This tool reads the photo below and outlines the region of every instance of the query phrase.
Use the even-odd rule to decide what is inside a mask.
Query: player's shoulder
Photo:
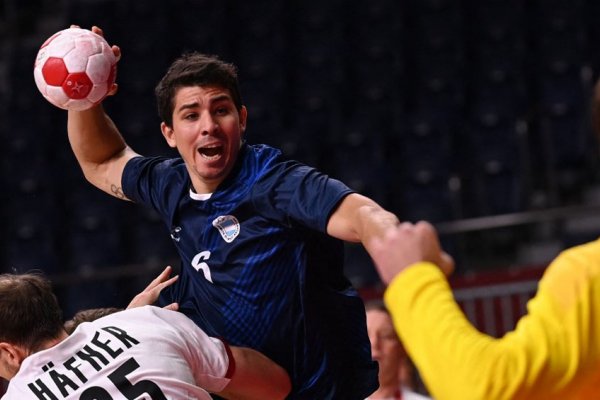
[[[122,312],[130,312],[138,318],[149,320],[160,320],[168,323],[172,326],[184,324],[185,325],[190,325],[194,323],[185,315],[181,312],[168,309],[152,305],[146,305],[126,310]],[[125,315],[127,318],[131,315]]]
[[[265,144],[249,144],[245,143],[243,147],[244,151],[250,155],[266,157],[271,156],[280,156],[283,154],[281,150],[272,146]]]
[[[85,331],[88,332],[103,328],[107,326],[114,326],[126,330],[131,330],[137,332],[142,332],[151,336],[156,334],[165,335],[169,332],[174,335],[178,335],[182,330],[191,329],[192,322],[184,315],[178,311],[174,311],[151,305],[147,305],[120,311],[98,319],[88,324],[81,324],[80,327],[86,325]],[[160,326],[160,330],[156,329]]]
[[[260,175],[269,175],[272,173],[288,173],[292,171],[305,170],[309,172],[315,169],[307,165],[300,161],[289,158],[280,149],[264,144],[254,144],[252,145],[245,145],[242,151],[242,156],[244,159],[247,167],[254,167],[255,171]]]
[[[553,263],[568,261],[572,263],[580,263],[588,265],[592,264],[600,266],[600,239],[592,241],[565,249],[557,256]]]
[[[145,192],[153,190],[162,193],[181,193],[185,191],[189,185],[189,174],[186,168],[183,160],[179,157],[174,158],[170,157],[158,156],[149,157],[143,156],[138,156],[129,160],[124,169],[122,181],[125,193],[130,199],[137,200]],[[139,182],[147,182],[146,186],[139,187]]]
[[[600,239],[599,239],[563,250],[552,262],[544,274],[544,279],[548,274],[561,275],[559,271],[568,276],[577,276],[579,275],[587,277],[585,279],[591,279],[600,280]]]
[[[97,325],[105,324],[113,321],[123,322],[129,324],[138,325],[145,321],[152,321],[158,319],[170,318],[170,313],[175,313],[174,311],[168,310],[152,305],[146,305],[144,306],[126,309],[116,312],[93,321]]]
[[[271,180],[280,176],[284,166],[291,161],[285,158],[279,149],[263,144],[244,144],[240,154],[241,162],[238,164],[240,168],[236,179],[238,183],[242,182],[249,187],[258,181]]]
[[[285,159],[281,150],[265,144],[244,144],[241,151],[241,155],[245,163],[249,166],[254,165],[259,169],[265,166],[272,165],[284,161]]]
[[[161,318],[181,314],[178,312],[152,305],[144,305],[144,306],[129,308],[115,313],[111,316],[116,316],[122,318],[130,318],[128,317],[141,318],[148,317],[152,318],[156,317]]]
[[[176,171],[180,168],[185,168],[185,163],[181,157],[155,156],[143,156],[139,155],[132,158],[128,161],[126,165],[126,169],[150,169],[148,168],[157,169],[161,169],[167,171]]]

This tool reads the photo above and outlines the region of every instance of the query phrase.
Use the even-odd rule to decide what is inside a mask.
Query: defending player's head
[[[122,310],[121,308],[107,307],[105,308],[98,308],[82,310],[76,313],[73,318],[65,322],[64,327],[67,334],[71,334],[81,323],[94,321],[105,316],[109,315]]]
[[[0,376],[9,380],[18,371],[20,364],[25,357],[41,349],[48,341],[59,337],[64,334],[62,313],[49,281],[38,274],[1,274],[0,279]]]
[[[183,55],[174,61],[155,89],[159,115],[161,119],[168,126],[172,127],[172,118],[177,90],[183,87],[195,86],[208,87],[216,86],[228,90],[238,112],[241,111],[243,105],[240,92],[236,68],[233,64],[227,63],[221,60],[216,56],[202,54],[197,52],[191,52]]]
[[[63,331],[62,313],[50,282],[40,275],[32,274],[0,274],[0,340],[21,345],[33,351],[37,349],[42,342],[59,336]]]

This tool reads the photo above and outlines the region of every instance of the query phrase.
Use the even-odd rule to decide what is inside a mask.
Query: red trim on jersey
[[[393,395],[393,397],[386,397],[385,400],[402,400],[403,396],[401,391],[400,388],[397,388]],[[367,400],[372,398],[368,397]],[[373,400],[375,400],[374,398]]]
[[[231,351],[230,347],[226,341],[222,338],[219,339],[223,342],[227,355],[229,359],[229,364],[228,369],[224,377],[230,380],[235,372],[236,366],[235,360]]]

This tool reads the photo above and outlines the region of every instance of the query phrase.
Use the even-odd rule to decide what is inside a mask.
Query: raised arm
[[[216,394],[227,399],[246,400],[276,400],[285,399],[291,389],[291,384],[290,379],[286,371],[277,364],[265,356],[258,352],[249,348],[231,346],[231,351],[235,364],[235,371],[229,383],[223,391]]]
[[[376,240],[373,244],[373,259],[383,281],[389,284],[384,297],[386,305],[392,314],[396,330],[434,398],[441,400],[470,399],[503,400],[577,398],[594,398],[597,394],[598,371],[600,348],[597,343],[598,325],[590,321],[598,321],[600,293],[600,241],[566,251],[552,263],[541,280],[536,295],[527,305],[528,312],[518,323],[515,330],[498,339],[479,332],[466,317],[455,300],[445,276],[452,267],[442,253],[434,229],[427,223],[403,224],[387,233],[383,241]]]
[[[106,113],[101,104],[84,111],[68,111],[68,121],[67,126],[69,142],[81,168],[87,180],[100,189],[118,198],[126,199],[121,189],[121,178],[126,162],[137,155],[133,150],[129,148],[114,123]],[[120,49],[116,46],[112,46],[114,54],[120,59]],[[92,31],[103,36],[102,29],[93,26]],[[111,95],[116,94],[116,84],[109,93]]]

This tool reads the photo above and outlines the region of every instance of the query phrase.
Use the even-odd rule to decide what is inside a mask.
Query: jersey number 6
[[[209,259],[211,254],[210,251],[202,251],[193,258],[191,263],[192,267],[198,271],[202,271],[204,275],[205,279],[212,283],[211,271],[208,264],[203,261]]]

